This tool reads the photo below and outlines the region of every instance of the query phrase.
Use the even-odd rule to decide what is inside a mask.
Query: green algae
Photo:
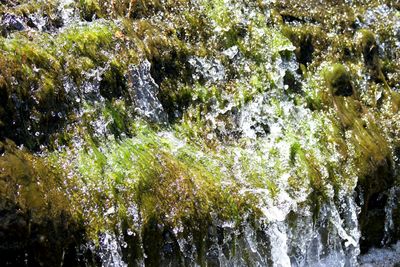
[[[34,264],[57,265],[68,262],[73,265],[77,264],[78,256],[75,248],[86,239],[84,230],[81,221],[77,221],[74,215],[76,207],[71,206],[65,180],[65,173],[53,162],[48,159],[32,154],[24,148],[18,147],[10,140],[0,142],[1,153],[0,158],[0,207],[2,218],[1,232],[3,244],[7,244],[13,248],[2,246],[0,260],[9,264],[23,265],[27,261]]]
[[[398,82],[396,56],[378,56],[378,40],[391,38],[390,34],[382,29],[356,31],[356,21],[362,12],[377,5],[373,0],[364,7],[356,2],[358,12],[343,4],[327,4],[330,13],[344,14],[327,19],[317,5],[309,12],[286,1],[274,3],[270,21],[261,2],[247,4],[255,15],[246,22],[223,1],[200,1],[203,9],[195,10],[186,7],[187,1],[167,1],[161,5],[159,1],[111,1],[83,0],[76,3],[82,19],[92,23],[71,26],[53,34],[21,32],[1,39],[0,78],[0,137],[10,137],[36,151],[42,143],[57,149],[62,144],[68,145],[58,161],[59,153],[49,154],[55,165],[66,166],[70,179],[66,178],[68,197],[76,208],[73,213],[79,221],[83,221],[92,239],[97,239],[99,233],[114,229],[121,220],[131,228],[141,224],[142,237],[149,264],[157,265],[163,237],[156,225],[163,224],[167,230],[183,225],[187,227],[182,236],[194,232],[200,260],[204,257],[206,244],[203,237],[215,214],[219,220],[241,220],[249,212],[261,217],[256,189],[265,189],[273,202],[286,189],[293,198],[302,189],[309,194],[308,200],[317,211],[322,203],[343,190],[352,191],[358,182],[365,187],[367,199],[386,188],[391,183],[377,174],[383,169],[390,170],[391,148],[399,143],[395,137],[399,127],[393,114],[398,110],[399,96],[394,90]],[[160,87],[159,99],[169,116],[171,127],[139,123],[130,99],[126,79],[130,65],[136,65],[145,58],[152,62],[151,74]],[[271,140],[268,132],[252,140],[236,130],[238,112],[263,95],[269,96],[265,104],[274,108],[267,123],[281,121],[283,128],[281,136]],[[190,57],[219,60],[228,72],[225,80],[214,83],[192,79],[193,72],[188,61]],[[84,97],[83,91],[89,72],[104,68],[99,89],[105,101],[99,106],[82,99],[83,104],[76,103],[75,96]],[[282,88],[278,64],[295,56],[300,66],[297,72],[302,75],[302,88]],[[60,77],[71,77],[76,95],[68,97]],[[186,142],[182,147],[162,135],[162,131],[170,131]],[[133,202],[140,215],[138,221],[130,221],[128,211]],[[94,121],[100,118],[109,132],[99,134]],[[237,47],[236,60],[221,53],[232,47]],[[27,14],[36,8],[20,5],[17,14]],[[30,197],[29,190],[23,193],[35,207],[45,204]],[[284,105],[295,105],[289,112],[298,109],[305,112],[291,116]],[[373,79],[362,84],[362,75],[370,73]],[[24,169],[14,158],[8,157],[4,160]],[[24,103],[23,108],[11,101],[12,96]],[[84,140],[76,146],[72,140],[78,136]],[[119,18],[117,22],[106,22],[98,19]],[[32,124],[31,114],[40,119]],[[81,118],[75,114],[76,110],[83,111]],[[12,127],[22,128],[13,135]],[[219,113],[210,119],[208,115],[213,112]],[[52,112],[63,116],[54,119]],[[241,170],[240,177],[233,172]],[[54,199],[58,203],[65,199]]]
[[[141,224],[148,225],[154,220],[173,228],[196,217],[196,223],[210,222],[212,213],[217,215],[220,220],[240,220],[243,214],[256,208],[251,204],[252,199],[238,194],[239,187],[232,184],[225,190],[221,184],[225,178],[231,180],[223,173],[217,163],[205,156],[198,157],[200,152],[187,145],[175,152],[170,140],[158,136],[145,126],[139,126],[137,134],[131,139],[126,139],[120,142],[110,143],[105,147],[97,147],[93,142],[85,152],[80,152],[75,161],[69,162],[73,170],[77,168],[72,180],[74,185],[88,189],[74,194],[74,206],[83,208],[81,216],[91,218],[91,224],[87,226],[92,229],[94,236],[99,231],[103,231],[116,222],[116,217],[123,216],[133,205],[137,206]],[[103,213],[111,213],[104,218]],[[129,222],[135,225],[140,222]]]
[[[1,179],[1,197],[2,203],[9,202],[13,203],[25,212],[31,212],[32,220],[37,222],[46,218],[56,218],[64,214],[69,214],[72,207],[68,205],[67,196],[63,184],[63,174],[58,172],[56,167],[48,164],[46,160],[31,154],[24,149],[19,149],[12,141],[8,140],[1,144],[3,153],[0,159]]]

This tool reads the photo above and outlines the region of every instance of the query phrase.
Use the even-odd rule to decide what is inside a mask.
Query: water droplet
[[[128,229],[127,232],[128,235],[131,236],[135,233],[130,229]]]

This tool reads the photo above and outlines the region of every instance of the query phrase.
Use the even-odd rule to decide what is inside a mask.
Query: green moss
[[[71,167],[76,164],[79,170],[72,182],[88,189],[75,194],[77,207],[86,207],[81,211],[84,217],[90,218],[92,233],[105,229],[117,222],[117,217],[120,210],[123,214],[134,202],[139,209],[140,216],[144,225],[150,224],[154,219],[163,224],[172,226],[197,218],[196,224],[210,220],[210,214],[215,213],[223,220],[240,220],[242,213],[255,208],[251,203],[252,199],[238,194],[239,189],[234,183],[224,190],[221,183],[224,179],[228,179],[218,165],[204,155],[199,157],[199,151],[192,147],[186,146],[173,153],[173,146],[168,139],[160,138],[145,126],[140,126],[135,137],[131,139],[126,139],[118,143],[110,144],[106,147],[98,147],[92,142],[88,142],[87,152],[81,152]],[[103,214],[111,209],[115,209],[115,213],[111,214],[104,220]]]
[[[119,1],[107,0],[79,0],[77,4],[77,8],[79,9],[81,17],[85,20],[90,21],[94,18],[113,18],[117,17],[136,18],[141,18],[145,16],[151,16],[161,11],[167,11],[172,12],[174,8],[179,7],[188,3],[188,0],[170,1],[162,2],[158,0],[123,0]]]
[[[385,79],[382,73],[381,69],[381,65],[379,55],[379,48],[375,39],[374,35],[371,31],[367,30],[361,30],[360,33],[361,37],[360,38],[360,49],[362,52],[363,57],[365,66],[369,69],[373,78],[378,81],[384,81]]]
[[[30,15],[41,13],[46,16],[47,16],[48,20],[47,22],[48,26],[53,24],[58,24],[58,19],[56,15],[58,6],[60,2],[56,0],[44,1],[35,1],[19,0],[17,1],[7,1],[10,3],[3,3],[0,9],[0,13],[2,16],[5,12],[10,13],[20,16],[28,17]]]
[[[102,16],[101,11],[100,4],[98,0],[79,0],[77,4],[78,9],[79,8],[82,18],[88,21],[90,21],[95,18],[101,18]]]
[[[296,157],[296,155],[300,152],[301,148],[300,144],[299,143],[295,143],[290,146],[290,160],[292,164],[294,164]]]
[[[109,128],[111,132],[114,136],[118,136],[122,134],[123,133],[129,133],[129,118],[126,109],[125,104],[121,101],[116,100],[111,103],[107,103],[106,107],[104,111],[104,116],[106,120],[111,122],[108,125]]]
[[[296,48],[295,52],[297,60],[300,64],[307,65],[313,61],[313,55],[316,45],[319,49],[325,44],[319,41],[324,38],[319,38],[318,41],[314,41],[315,36],[323,36],[324,34],[320,28],[312,27],[304,27],[298,28],[286,26],[282,26],[282,32],[293,44]]]
[[[0,61],[1,68],[0,72],[2,96],[2,105],[5,110],[0,119],[4,125],[1,131],[3,136],[12,138],[18,143],[23,143],[31,149],[37,149],[40,144],[49,144],[58,130],[62,129],[71,111],[76,105],[75,101],[70,101],[63,85],[63,77],[68,74],[79,85],[86,79],[84,71],[88,71],[97,67],[104,66],[109,59],[105,52],[113,49],[112,45],[115,31],[113,24],[101,23],[94,23],[83,26],[73,26],[57,35],[53,36],[43,33],[34,33],[29,36],[26,32],[17,33],[11,38],[0,38],[0,49],[3,55]],[[16,131],[11,131],[10,126],[11,124]],[[32,35],[35,37],[35,41],[31,41]],[[31,116],[35,116],[35,120],[31,120]]]
[[[93,23],[89,25],[79,26],[74,26],[68,29],[57,37],[55,46],[58,48],[62,47],[64,53],[81,57],[86,57],[92,60],[96,65],[107,60],[107,56],[102,53],[104,51],[110,50],[116,28],[112,23]]]
[[[84,242],[85,236],[81,221],[74,216],[76,207],[70,205],[65,180],[67,176],[54,163],[42,157],[29,153],[26,149],[17,147],[10,139],[0,143],[2,151],[0,158],[0,211],[2,215],[2,226],[1,230],[3,243],[1,260],[9,264],[19,266],[27,259],[34,265],[41,265],[56,266],[66,262],[77,263],[77,252],[73,252],[79,245]],[[24,259],[21,255],[26,255]]]
[[[360,39],[360,43],[362,51],[362,53],[364,57],[364,61],[367,66],[371,68],[376,67],[377,64],[379,59],[377,58],[378,54],[378,49],[374,34],[371,31],[367,30],[361,30],[360,32],[361,36]]]
[[[4,135],[12,138],[19,143],[24,140],[25,144],[30,148],[36,147],[39,143],[43,142],[45,138],[33,138],[35,132],[52,132],[51,126],[45,122],[51,120],[59,122],[61,118],[52,118],[50,114],[51,110],[55,114],[60,112],[65,114],[66,106],[56,104],[65,101],[65,96],[62,91],[60,81],[58,76],[61,70],[61,66],[55,56],[51,52],[46,42],[49,40],[47,34],[35,42],[31,42],[22,34],[10,39],[0,39],[0,49],[3,54],[2,60],[0,61],[1,67],[0,75],[4,77],[1,86],[3,97],[1,101],[6,112],[1,119],[5,125],[3,129]],[[41,112],[36,121],[30,121],[28,116],[33,116]],[[9,128],[13,122],[15,131],[10,132]]]
[[[348,71],[343,65],[339,64],[335,64],[326,72],[324,76],[326,81],[328,85],[332,91],[332,94],[336,96],[351,96],[355,93],[354,92],[353,86],[351,82],[351,78]]]
[[[19,149],[13,142],[9,140],[1,144],[4,153],[0,158],[0,167],[1,171],[0,178],[1,187],[0,194],[3,203],[8,201],[19,207],[24,212],[32,212],[32,217],[35,222],[39,222],[48,218],[56,218],[62,214],[71,214],[66,194],[63,190],[63,173],[58,172],[56,168],[45,160],[29,153],[23,149]]]

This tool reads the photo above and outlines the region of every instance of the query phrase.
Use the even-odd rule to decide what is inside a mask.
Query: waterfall
[[[294,1],[192,0],[169,1],[165,0],[58,0],[46,1],[0,0],[0,266],[234,266],[309,267],[397,266],[400,262],[399,166],[400,162],[400,6],[394,1],[343,1],[339,2],[302,0]]]

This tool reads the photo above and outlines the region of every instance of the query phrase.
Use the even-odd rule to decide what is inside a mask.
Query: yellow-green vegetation
[[[174,8],[178,8],[189,1],[185,0],[171,1],[149,0],[122,0],[118,1],[108,0],[77,0],[77,6],[83,19],[88,20],[99,18],[110,17],[115,17],[140,18],[145,16],[149,16],[161,11],[168,11]]]
[[[17,33],[11,38],[0,38],[0,47],[2,54],[0,61],[1,66],[0,77],[0,88],[2,96],[1,102],[2,106],[0,121],[1,121],[3,135],[12,138],[19,143],[23,143],[30,148],[36,148],[42,143],[48,144],[50,136],[63,128],[64,123],[68,118],[74,105],[72,95],[81,94],[77,92],[68,92],[64,86],[63,79],[67,76],[74,81],[78,87],[81,83],[84,72],[104,65],[109,59],[103,54],[106,50],[110,51],[113,38],[113,25],[97,23],[89,26],[77,26],[63,32],[55,37],[48,34],[34,33],[30,34],[26,32]],[[15,129],[10,129],[12,124]]]
[[[81,221],[75,221],[77,208],[71,205],[65,180],[67,175],[59,169],[59,165],[37,155],[32,154],[24,148],[18,147],[10,139],[0,142],[0,199],[1,221],[2,254],[0,258],[2,263],[13,263],[17,265],[23,265],[25,261],[38,262],[44,265],[53,266],[61,264],[66,258],[73,265],[77,264],[78,260],[75,247],[86,239],[84,230]]]
[[[329,87],[332,91],[331,94],[335,96],[352,96],[354,93],[353,85],[351,83],[351,78],[346,69],[343,65],[339,64],[336,64],[331,67],[331,70],[327,71],[325,75],[325,79]]]
[[[365,201],[361,204],[360,225],[363,235],[368,232],[368,203],[372,197],[388,190],[396,182],[394,153],[400,146],[399,137],[400,74],[399,29],[385,14],[400,17],[399,7],[391,1],[355,1],[351,3],[328,1],[323,5],[311,0],[286,1],[182,0],[78,0],[60,8],[60,1],[15,1],[0,6],[0,15],[11,14],[19,17],[25,28],[9,30],[1,28],[0,47],[0,121],[0,190],[2,199],[32,214],[33,218],[53,220],[65,215],[71,221],[81,223],[90,239],[97,241],[105,232],[133,230],[136,253],[149,255],[149,265],[160,265],[158,254],[166,231],[175,232],[175,239],[193,236],[199,265],[205,256],[207,226],[231,221],[238,230],[244,221],[261,219],[272,223],[276,218],[270,208],[290,198],[295,204],[310,206],[316,223],[323,202],[333,202],[346,194],[362,192]],[[142,94],[141,102],[152,101],[162,105],[169,122],[146,122],[135,104],[136,94]],[[141,73],[140,81],[132,81],[132,70],[146,60],[151,64],[149,73]],[[44,26],[32,26],[34,16],[47,17]],[[61,8],[67,8],[72,12],[64,27]],[[141,85],[145,88],[134,88],[134,82]]]
[[[47,161],[37,156],[34,156],[24,149],[19,149],[12,141],[8,140],[0,144],[3,155],[0,158],[0,166],[1,172],[0,177],[1,189],[0,193],[2,204],[9,202],[18,206],[23,213],[31,212],[33,221],[38,222],[45,219],[57,218],[63,214],[70,215],[70,209],[74,209],[68,203],[67,193],[64,188],[63,173],[58,172],[56,166],[49,165]]]
[[[58,0],[45,1],[43,0],[14,0],[10,1],[5,1],[0,7],[0,14],[2,15],[5,13],[11,13],[22,16],[26,17],[37,12],[41,12],[49,17],[50,21],[54,20],[56,17],[57,9],[59,2]]]
[[[69,192],[72,197],[72,206],[81,208],[76,215],[79,219],[92,218],[87,228],[94,238],[101,232],[113,227],[123,218],[132,216],[132,209],[138,213],[138,217],[132,221],[128,221],[132,228],[140,233],[141,229],[135,229],[135,225],[146,225],[155,221],[171,228],[189,225],[196,228],[215,220],[240,222],[248,212],[257,214],[256,199],[250,195],[243,195],[239,193],[240,188],[239,183],[222,170],[222,166],[211,153],[207,155],[194,146],[179,143],[175,137],[158,135],[146,126],[142,124],[137,124],[134,137],[117,142],[111,141],[99,147],[89,140],[83,151],[78,151],[71,158],[71,152],[53,155],[54,160],[61,155],[61,164],[68,167],[70,178],[66,181],[70,188],[80,188]]]

